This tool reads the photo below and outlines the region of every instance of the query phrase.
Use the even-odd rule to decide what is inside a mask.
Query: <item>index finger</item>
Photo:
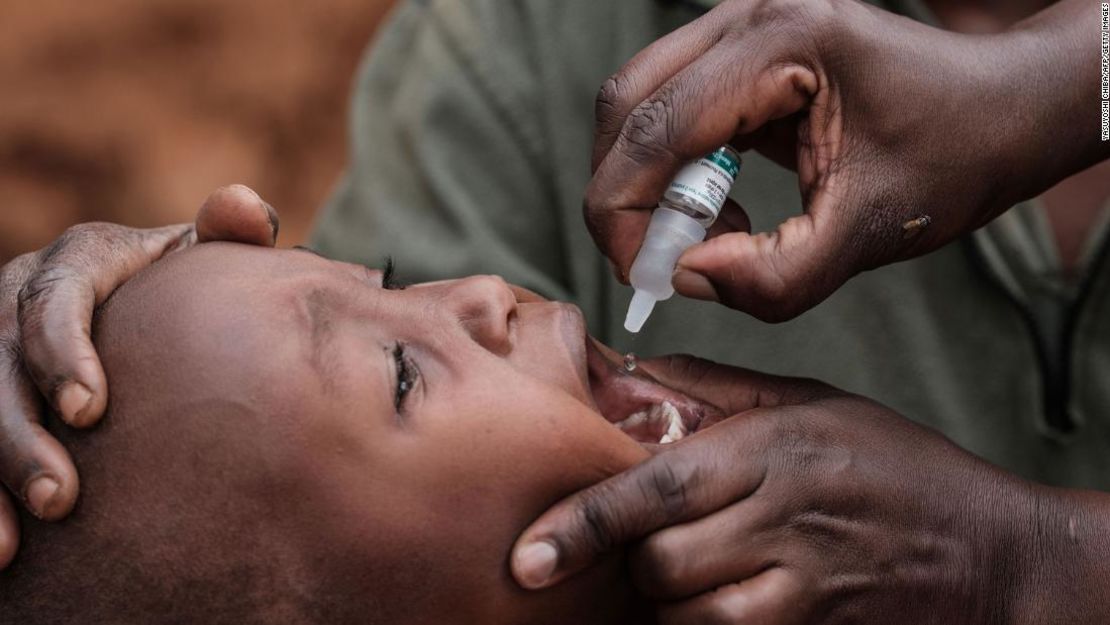
[[[71,425],[85,427],[96,423],[104,412],[108,393],[106,380],[90,336],[93,312],[113,291],[139,271],[168,253],[196,242],[223,240],[272,247],[277,236],[278,220],[276,212],[252,190],[242,185],[230,185],[216,190],[207,199],[197,214],[195,225],[183,224],[152,229],[135,229],[109,224],[81,224],[71,228],[44,252],[41,265],[20,289],[19,304],[20,342],[27,366],[40,389],[64,420]]]
[[[522,587],[534,589],[551,586],[597,562],[602,556],[665,527],[702,517],[752,493],[762,481],[766,469],[757,450],[764,437],[756,419],[744,419],[719,426],[681,441],[629,470],[563,500],[546,512],[523,533],[514,546],[511,562],[513,575]]]
[[[657,90],[679,71],[691,63],[720,40],[721,31],[709,18],[712,13],[685,25],[657,40],[637,54],[606,80],[598,93],[595,103],[595,131],[591,170],[596,171],[614,144],[629,115],[635,107]]]
[[[835,388],[817,380],[779,376],[719,363],[685,354],[674,354],[639,361],[638,366],[660,383],[718,407],[725,415],[733,415],[758,408],[769,408],[803,403],[838,392]]]
[[[730,142],[736,135],[753,133],[767,123],[794,113],[805,107],[816,88],[816,76],[801,65],[774,61],[774,49],[760,47],[755,39],[718,44],[674,76],[631,111],[588,185],[583,211],[587,226],[597,245],[622,273],[630,268],[648,224],[650,208],[654,207],[677,171],[692,160]],[[734,61],[740,54],[750,62],[737,66]]]
[[[140,230],[107,224],[89,223],[72,227],[44,252],[42,263],[18,292],[19,341],[27,367],[40,390],[67,423],[81,427],[91,425],[99,419],[107,403],[107,386],[104,373],[90,338],[93,310],[121,284],[165,253],[191,232],[191,226],[184,224],[149,230]]]

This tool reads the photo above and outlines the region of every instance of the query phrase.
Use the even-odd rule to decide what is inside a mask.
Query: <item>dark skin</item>
[[[38,518],[57,521],[70,513],[78,494],[78,475],[68,454],[42,427],[42,396],[66,423],[81,429],[96,424],[107,405],[107,384],[89,334],[93,308],[105,301],[115,288],[155,260],[201,241],[235,241],[269,247],[276,243],[278,214],[253,191],[238,184],[216,190],[199,210],[195,223],[143,230],[101,223],[77,225],[47,248],[18,257],[0,268],[0,477],[9,492],[0,491],[0,570],[15,556],[20,536],[11,492]]]
[[[1065,277],[1074,277],[1081,268],[1083,253],[1089,242],[1090,235],[1105,212],[1110,194],[1110,161],[1105,161],[1065,179],[1042,194],[1039,199],[1044,209],[1055,240],[1061,270]],[[955,2],[948,0],[929,0],[927,4],[946,28],[962,33],[999,33],[1051,4],[1042,0],[1030,0],[1022,2]]]
[[[641,364],[662,383],[682,388],[734,415],[662,450],[649,461],[553,506],[520,537],[517,548],[540,541],[554,550],[554,562],[514,560],[514,574],[528,588],[555,585],[612,548],[632,545],[632,570],[640,590],[658,602],[660,624],[830,624],[834,623],[973,624],[1097,624],[1110,620],[1105,562],[1110,555],[1110,496],[1100,493],[1048,488],[1017,478],[968,454],[937,433],[912,423],[879,404],[812,381],[770,376],[679,355]]]
[[[587,203],[587,217],[600,244],[621,270],[631,262],[646,215],[665,183],[682,162],[731,139],[740,146],[754,146],[801,171],[808,214],[783,225],[775,235],[747,236],[744,214],[732,206],[712,233],[714,240],[688,253],[675,285],[686,295],[719,300],[768,320],[786,319],[815,304],[857,271],[929,251],[981,224],[1016,201],[1033,196],[1107,156],[1105,147],[1096,143],[1095,117],[1079,114],[1095,97],[1092,84],[1072,79],[1058,68],[1093,65],[1096,46],[1086,41],[1086,17],[1079,2],[1066,2],[1001,37],[988,39],[943,33],[849,3],[744,3],[733,1],[646,51],[606,85],[599,102],[597,170]],[[634,540],[656,529],[650,507],[634,497],[607,501],[596,493],[616,493],[608,485],[581,496],[606,505],[629,518],[637,531],[600,535],[577,532],[585,547],[567,537],[568,553],[589,553],[608,543]],[[1084,529],[1101,513],[1098,495],[1065,497],[1070,527]],[[936,596],[927,582],[917,589],[904,587],[855,606],[906,606],[896,599]],[[1088,600],[1098,588],[1051,614],[1100,619]],[[730,544],[741,544],[745,535],[701,535],[703,552],[726,551]],[[934,224],[914,238],[903,240],[900,223],[923,214],[931,215]],[[1059,233],[1085,232],[1082,222],[1052,217],[1066,264],[1072,256]],[[1052,588],[1071,588],[1059,580],[1070,575],[1089,582],[1082,564],[1061,572],[1043,565]],[[820,413],[844,420],[860,407],[851,402],[820,403]],[[1006,602],[989,598],[1001,590],[988,584],[970,604],[1002,608]],[[766,613],[769,620],[805,617],[802,608],[781,607]],[[1004,607],[1023,618],[1054,603],[1035,597],[1033,610]],[[659,558],[654,572],[664,578],[678,560]],[[721,435],[715,450],[726,455],[737,440]],[[999,115],[999,110],[1028,112],[1038,122],[1032,130],[1021,115]],[[653,92],[688,68],[690,81],[675,81],[654,98]],[[738,72],[737,80],[721,81],[714,65]],[[991,551],[995,527],[987,529],[978,548]],[[691,488],[703,510],[717,501]],[[932,513],[943,515],[947,499],[934,497]],[[819,571],[821,563],[813,557],[793,560]],[[919,72],[923,49],[930,51],[928,73]],[[705,87],[744,94],[738,101]],[[1007,491],[1005,484],[988,481],[980,486]],[[906,528],[893,524],[885,529],[893,537]],[[851,572],[851,561],[829,559]],[[632,480],[661,475],[632,472]],[[879,498],[887,495],[877,488],[864,495]],[[982,510],[986,522],[997,517]]]
[[[787,319],[815,305],[856,272],[934,249],[1107,156],[1110,145],[1099,145],[1094,114],[1079,120],[1068,113],[1095,102],[1094,81],[1073,80],[1065,69],[1093,63],[1095,45],[1082,3],[1065,1],[995,38],[941,32],[852,3],[731,2],[647,48],[605,85],[599,98],[595,172],[586,203],[587,224],[622,276],[634,258],[650,209],[679,165],[727,141],[755,147],[799,169],[806,212],[769,234],[749,235],[746,217],[733,205],[710,233],[710,240],[681,257],[674,285],[683,294],[721,302],[768,320]],[[513,573],[525,587],[547,587],[616,545],[639,544],[640,589],[659,601],[663,623],[1103,623],[1109,618],[1104,575],[1110,509],[1104,494],[1052,490],[1028,484],[973,459],[933,433],[909,425],[879,405],[804,381],[775,379],[701,362],[663,369],[662,378],[740,414],[665,450],[650,461],[557,505],[519,539]],[[1066,270],[1077,267],[1078,253],[1106,198],[1107,183],[1094,168],[1062,183],[1044,199]],[[940,15],[979,32],[1021,16],[1022,6],[1003,13],[972,6],[938,6]],[[997,115],[999,109],[1028,111],[1049,122],[1036,130]],[[923,213],[934,223],[914,237],[904,237],[900,224]],[[929,73],[917,71],[927,49]]]
[[[718,409],[702,412],[701,432],[643,464],[559,504],[520,539],[521,548],[538,542],[556,550],[558,570],[539,583],[526,566],[535,565],[536,550],[518,549],[513,571],[530,586],[555,583],[616,546],[650,536],[633,561],[641,589],[661,603],[661,617],[673,622],[699,622],[707,611],[724,619],[762,611],[770,622],[820,622],[822,601],[881,616],[934,596],[963,597],[945,617],[972,619],[979,609],[1047,623],[1057,616],[1069,622],[1100,622],[1098,574],[1084,570],[1105,549],[1096,526],[1106,502],[1097,494],[1053,491],[1025,483],[975,460],[942,439],[869,402],[811,382],[773,378],[698,361],[677,359],[641,366],[669,386],[684,388]],[[497,343],[499,332],[472,325],[506,300],[494,289],[477,298],[460,298],[456,312],[471,323],[468,330]],[[842,588],[830,587],[814,597],[797,599],[798,584],[836,574],[854,575],[869,592],[840,602]],[[765,471],[766,512],[782,516],[767,529],[747,527],[741,521],[751,507],[738,504],[762,498],[746,493],[758,471]],[[191,277],[198,285],[223,283],[229,263],[218,257],[212,268],[197,267]],[[1003,556],[1000,575],[989,564],[967,571],[961,552],[991,561],[1008,552],[1029,555],[1021,564]],[[247,293],[289,269],[241,277],[230,290]],[[236,330],[193,348],[217,351],[242,342],[245,333]],[[773,547],[750,558],[736,558],[730,545],[748,545],[765,536]],[[840,537],[854,549],[835,548],[820,532],[859,526],[860,530]],[[769,562],[778,570],[764,584],[744,586],[745,576],[761,572]],[[908,456],[923,458],[921,463],[875,474],[875,468],[896,466]],[[911,548],[926,534],[925,566],[915,569],[921,556]],[[139,345],[120,343],[114,358],[139,352]],[[159,471],[119,471],[119,477],[157,475]],[[926,622],[933,615],[907,612],[908,622]],[[906,578],[891,578],[888,567],[910,569]],[[888,443],[908,439],[916,443],[909,452]],[[917,504],[916,514],[901,514],[901,501]],[[687,596],[705,585],[729,590]],[[187,429],[171,429],[171,438],[187,440]],[[349,276],[366,276],[363,268],[347,266]],[[140,346],[156,350],[163,340],[145,341]],[[412,313],[404,313],[402,327],[412,329]],[[736,480],[704,480],[704,475],[723,475]],[[931,540],[952,548],[930,551]],[[132,514],[124,501],[114,514]],[[990,498],[962,496],[968,492],[990,494]],[[733,462],[726,472],[712,463]],[[912,479],[914,467],[928,477]],[[903,473],[911,477],[899,482],[890,478]],[[194,391],[205,386],[184,380]],[[287,252],[309,261],[305,252]],[[715,415],[740,414],[725,421]],[[751,588],[761,589],[755,597],[745,593]],[[798,487],[820,482],[820,489]],[[709,469],[697,468],[709,458]],[[271,348],[264,360],[275,359]]]
[[[526,593],[511,580],[506,562],[511,543],[527,522],[554,501],[642,461],[649,453],[603,418],[595,407],[590,380],[604,374],[588,347],[581,314],[569,305],[540,301],[489,275],[388,290],[379,272],[306,253],[217,243],[202,245],[161,261],[117,292],[101,315],[95,338],[113,389],[111,412],[99,429],[80,435],[64,433],[86,478],[86,498],[65,526],[29,525],[27,553],[0,582],[0,603],[23,622],[214,622],[338,623],[374,621],[384,623],[626,624],[640,622],[620,559],[612,559],[571,584],[543,593]]]
[[[969,35],[940,30],[849,0],[820,2],[728,0],[702,17],[650,45],[608,80],[598,96],[593,176],[584,201],[587,227],[624,282],[651,215],[666,185],[683,164],[725,143],[755,149],[798,171],[805,212],[768,233],[751,234],[742,209],[729,205],[705,242],[690,248],[679,260],[673,284],[682,295],[716,301],[768,321],[788,320],[820,302],[858,272],[926,253],[978,227],[1021,200],[1031,198],[1110,156],[1110,143],[1099,141],[1097,81],[1076,79],[1098,63],[1097,33],[1085,0],[1064,0],[996,35]],[[901,224],[928,215],[932,224],[907,238]]]

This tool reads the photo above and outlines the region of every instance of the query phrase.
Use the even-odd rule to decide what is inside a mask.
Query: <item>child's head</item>
[[[518,303],[511,290],[496,278],[480,277],[393,290],[383,288],[381,274],[295,250],[277,251],[230,244],[209,244],[166,258],[122,288],[99,314],[95,335],[112,391],[108,416],[98,430],[77,434],[54,428],[73,452],[82,477],[82,499],[70,521],[51,526],[31,522],[21,559],[0,580],[5,617],[26,623],[65,622],[578,623],[614,621],[628,606],[629,594],[616,559],[556,590],[533,594],[517,589],[508,572],[508,553],[517,534],[553,501],[640,461],[647,452],[598,415],[589,391],[584,326],[576,308],[554,303]]]

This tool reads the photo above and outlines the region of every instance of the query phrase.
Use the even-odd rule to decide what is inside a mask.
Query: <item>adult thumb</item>
[[[774,232],[764,233],[730,232],[721,234],[690,248],[679,258],[673,280],[676,291],[688,297],[717,301],[731,308],[745,312],[767,322],[781,322],[793,318],[824,300],[858,270],[851,237],[846,238],[830,212],[805,214],[787,219]]]
[[[279,227],[278,213],[254,191],[245,185],[233,184],[218,189],[209,195],[197,214],[195,223],[197,239],[200,243],[212,241],[229,241],[268,247],[275,246]]]

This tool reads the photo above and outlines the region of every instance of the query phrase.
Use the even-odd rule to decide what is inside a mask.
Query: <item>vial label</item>
[[[723,147],[682,168],[669,186],[667,196],[676,195],[688,198],[711,211],[713,218],[718,215],[739,172],[741,161],[734,151],[728,148]]]

